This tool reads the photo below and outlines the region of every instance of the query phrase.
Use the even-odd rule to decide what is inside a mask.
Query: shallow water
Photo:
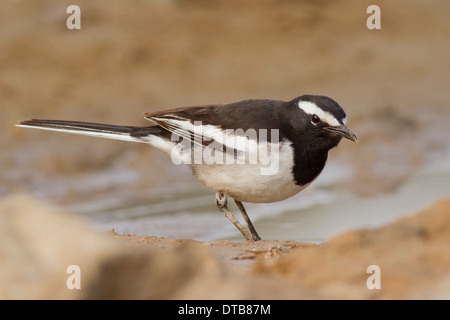
[[[344,178],[349,175],[349,168],[335,162],[329,163],[323,174],[308,188],[299,194],[287,200],[270,204],[244,204],[260,235],[264,239],[295,240],[309,242],[320,242],[340,233],[354,229],[379,226],[405,215],[410,215],[442,198],[450,196],[450,161],[446,158],[442,158],[425,166],[407,179],[395,191],[367,197],[359,197],[347,188],[339,187]],[[83,202],[69,208],[71,211],[87,216],[95,228],[101,231],[113,229],[117,232],[160,236],[167,238],[189,238],[202,241],[210,241],[222,239],[242,240],[242,234],[219,212],[214,203],[214,194],[206,190],[192,178],[193,182],[148,190],[145,198],[115,197],[109,196],[99,200]],[[244,224],[232,200],[229,206],[236,216]]]
[[[321,241],[348,230],[375,227],[388,223],[402,216],[414,214],[418,211],[431,205],[440,199],[450,196],[450,168],[449,163],[443,163],[439,166],[425,168],[412,176],[397,190],[391,193],[379,195],[372,197],[360,198],[349,192],[341,191],[337,188],[332,190],[333,196],[331,201],[316,204],[303,210],[291,210],[283,212],[277,219],[269,219],[260,222],[259,230],[270,238],[282,235],[281,239],[292,239],[307,241]],[[276,230],[272,227],[276,223]]]

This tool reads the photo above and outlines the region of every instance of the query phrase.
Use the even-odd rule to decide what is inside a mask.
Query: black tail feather
[[[77,121],[55,120],[32,119],[20,122],[21,125],[40,127],[44,128],[65,129],[84,131],[100,132],[115,133],[128,134],[134,137],[143,137],[151,134],[158,135],[162,134],[164,130],[159,127],[155,126],[142,127],[132,126],[124,126],[107,124],[86,122]]]

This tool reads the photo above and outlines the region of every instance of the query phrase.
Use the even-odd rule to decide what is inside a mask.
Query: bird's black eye
[[[319,117],[315,114],[313,114],[311,118],[311,120],[313,124],[317,124],[321,121]]]

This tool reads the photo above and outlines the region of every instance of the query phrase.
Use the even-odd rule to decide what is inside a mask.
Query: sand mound
[[[256,243],[220,241],[204,243],[187,240],[176,240],[144,236],[118,235],[113,232],[99,234],[91,230],[82,219],[57,210],[26,196],[12,196],[0,202],[0,298],[7,299],[246,299],[281,299],[342,298],[346,299],[433,298],[450,298],[450,254],[448,246],[450,235],[450,200],[441,201],[429,209],[376,230],[364,230],[345,233],[321,245],[307,245],[291,241],[264,241]],[[370,264],[380,267],[381,290],[369,290],[366,285],[369,275],[365,271]],[[71,264],[79,267],[81,289],[69,289],[67,283],[76,273],[66,271]]]

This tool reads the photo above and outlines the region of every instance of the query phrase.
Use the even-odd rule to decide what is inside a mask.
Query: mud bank
[[[77,216],[73,216],[28,197],[14,196],[0,201],[0,298],[5,299],[253,299],[423,299],[448,299],[450,295],[450,254],[448,245],[450,232],[450,199],[440,201],[428,209],[378,229],[353,231],[342,234],[320,245],[308,244],[292,241],[231,242],[227,241],[202,242],[123,234],[94,232]],[[367,268],[370,264],[380,267],[381,289],[370,290],[367,286]],[[79,267],[81,289],[68,289],[67,280],[73,274],[66,269],[74,264]]]

